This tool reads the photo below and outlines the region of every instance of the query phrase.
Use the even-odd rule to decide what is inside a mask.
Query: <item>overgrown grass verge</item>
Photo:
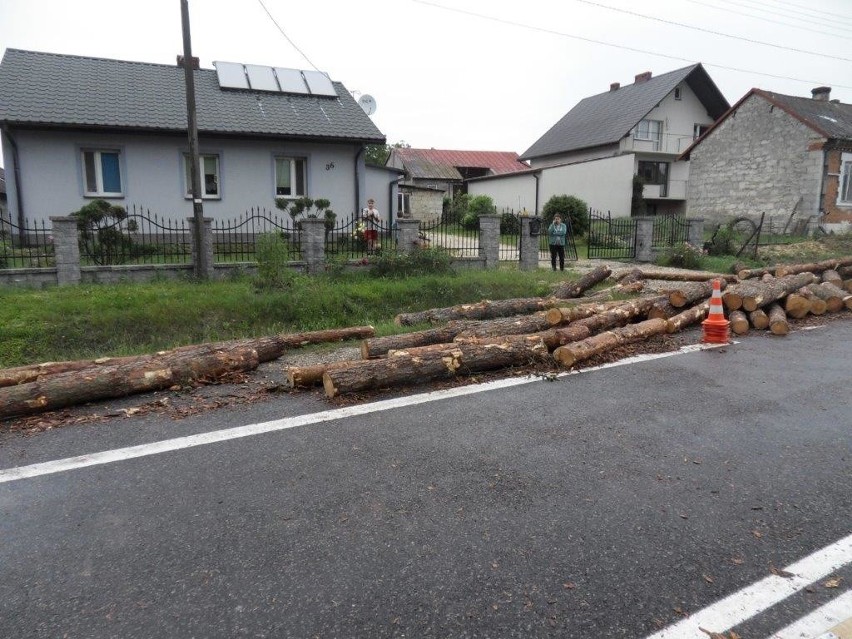
[[[375,326],[379,334],[390,334],[407,330],[392,324],[395,314],[488,299],[549,295],[552,285],[571,274],[503,269],[438,276],[432,275],[401,279],[377,278],[361,273],[309,277],[298,275],[289,280],[286,288],[258,290],[251,279],[202,283],[160,281],[147,284],[91,285],[44,289],[0,289],[0,368],[40,362],[148,353],[189,344],[298,331],[371,324]]]

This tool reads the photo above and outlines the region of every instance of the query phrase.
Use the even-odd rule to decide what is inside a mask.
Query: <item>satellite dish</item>
[[[377,105],[375,100],[372,96],[367,94],[363,94],[358,100],[358,104],[360,105],[362,109],[368,116],[373,114],[376,110]]]

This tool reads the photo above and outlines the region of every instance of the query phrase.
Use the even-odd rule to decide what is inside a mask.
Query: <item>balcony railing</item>
[[[679,154],[685,151],[695,139],[690,135],[668,134],[663,134],[660,140],[646,140],[629,137],[622,140],[621,145],[621,151],[668,153],[671,154]]]
[[[686,199],[688,180],[670,180],[667,185],[653,184],[646,184],[643,188],[643,195],[644,199],[665,199],[682,200]]]

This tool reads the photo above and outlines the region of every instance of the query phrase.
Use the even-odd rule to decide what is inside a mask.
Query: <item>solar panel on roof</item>
[[[336,97],[337,94],[331,81],[326,75],[318,71],[307,71],[301,71],[313,95]]]
[[[243,89],[248,89],[249,85],[245,73],[243,65],[238,63],[224,62],[214,62],[220,87],[222,88]]]
[[[280,90],[272,68],[267,66],[245,64],[245,67],[250,85],[252,90],[279,92]]]
[[[291,69],[275,67],[275,72],[282,92],[287,93],[308,94],[308,89],[302,76],[302,72],[296,69]]]

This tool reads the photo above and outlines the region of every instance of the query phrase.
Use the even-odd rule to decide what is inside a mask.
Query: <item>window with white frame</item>
[[[852,153],[842,153],[841,158],[841,166],[840,181],[837,200],[838,204],[852,205]]]
[[[410,193],[398,192],[397,213],[398,217],[410,217],[411,213],[410,204]]]
[[[275,160],[275,193],[276,197],[285,198],[294,198],[306,196],[306,160],[303,158],[297,158],[277,157]]]
[[[661,140],[662,132],[662,121],[652,120],[643,120],[638,123],[634,133],[634,138],[638,140],[649,140],[658,142]]]
[[[220,186],[219,156],[214,154],[201,154],[200,159],[201,186],[202,198],[207,199],[217,199],[221,197]],[[185,189],[186,197],[192,198],[192,165],[190,155],[184,154],[185,178]]]
[[[120,152],[116,150],[82,150],[82,161],[85,190],[85,196],[119,197],[123,195]]]

